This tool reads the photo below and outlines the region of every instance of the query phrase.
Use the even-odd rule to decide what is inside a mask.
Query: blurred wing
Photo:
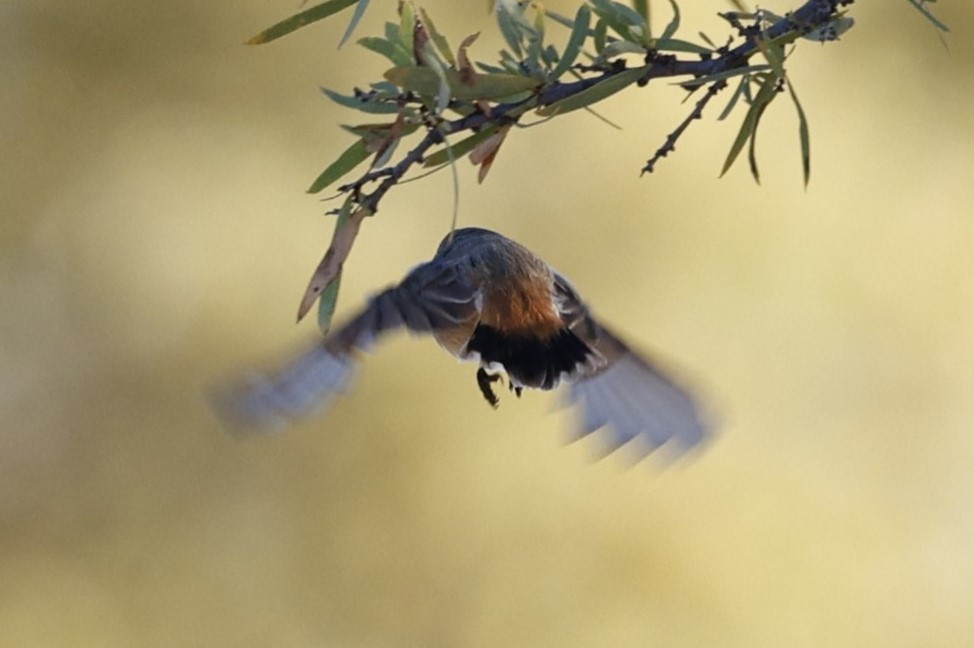
[[[294,358],[275,373],[252,374],[236,384],[217,391],[211,399],[219,416],[231,430],[271,430],[281,428],[288,422],[324,408],[335,394],[347,389],[355,364],[352,349],[367,349],[385,332],[402,327],[416,333],[428,333],[463,322],[476,313],[476,291],[459,277],[452,266],[430,261],[414,269],[402,283],[375,296],[361,313],[322,342]]]
[[[412,333],[431,333],[465,324],[477,315],[477,295],[475,287],[465,280],[462,272],[458,272],[455,264],[435,260],[416,267],[398,286],[386,290],[373,298],[363,312],[327,339],[324,345],[338,355],[346,354],[353,348],[368,349],[381,333],[403,326]]]
[[[639,437],[653,450],[672,439],[684,450],[699,444],[706,437],[707,429],[698,406],[688,391],[675,383],[646,359],[635,353],[623,342],[595,320],[572,287],[563,277],[556,275],[556,293],[566,323],[572,331],[601,354],[607,362],[591,373],[581,376],[569,386],[568,399],[571,404],[579,404],[582,411],[580,437],[605,427],[611,435],[610,446],[613,450]]]

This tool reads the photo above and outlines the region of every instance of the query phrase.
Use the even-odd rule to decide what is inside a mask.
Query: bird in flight
[[[580,437],[603,428],[608,431],[610,450],[639,438],[648,452],[672,440],[680,452],[701,443],[708,431],[701,411],[691,395],[595,319],[572,285],[531,250],[500,234],[480,228],[462,228],[446,236],[430,261],[416,266],[400,283],[377,294],[355,317],[273,373],[254,374],[214,395],[218,413],[230,429],[272,429],[321,408],[347,387],[357,360],[356,350],[368,350],[382,334],[402,327],[414,334],[431,334],[439,345],[460,360],[477,362],[476,384],[491,407],[499,404],[493,385],[505,376],[511,391],[519,397],[524,389],[550,390],[566,382],[568,401],[580,408]]]

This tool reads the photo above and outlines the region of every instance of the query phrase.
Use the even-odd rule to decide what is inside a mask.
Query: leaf
[[[351,36],[364,14],[370,1],[371,0],[358,0],[354,13],[339,43],[338,48],[341,48]]]
[[[750,81],[748,76],[744,75],[741,79],[736,89],[728,103],[724,109],[718,117],[717,121],[723,121],[731,112],[740,98],[743,95],[747,85]]]
[[[359,97],[349,96],[341,94],[326,88],[320,88],[321,92],[334,102],[342,106],[373,114],[392,114],[400,112],[400,107],[391,103],[378,103],[366,101]]]
[[[333,281],[327,284],[320,296],[318,303],[317,323],[320,331],[325,335],[329,332],[335,311],[342,278],[342,269],[339,269]]]
[[[578,93],[539,108],[536,112],[542,116],[557,114],[563,114],[585,107],[603,100],[637,81],[649,71],[650,65],[627,69],[604,80]]]
[[[646,22],[640,14],[631,8],[611,0],[590,0],[594,11],[605,23],[623,39],[634,43],[645,44],[648,40],[648,31]]]
[[[247,41],[246,44],[251,45],[263,44],[275,40],[309,24],[326,18],[356,3],[359,0],[329,0],[292,16],[280,22],[261,32]]]
[[[801,148],[802,162],[804,184],[806,188],[810,178],[810,137],[808,124],[805,113],[800,103],[790,79],[787,83],[788,88],[798,113],[799,121],[799,131]]]
[[[411,65],[413,61],[409,54],[404,49],[398,40],[392,41],[379,37],[365,37],[358,40],[357,43],[365,48],[384,56],[394,65],[399,66],[406,66]]]
[[[447,163],[451,158],[457,158],[461,157],[470,151],[497,131],[500,126],[493,126],[484,129],[452,145],[448,148],[446,147],[428,156],[424,160],[424,167],[432,167]]]
[[[713,82],[741,75],[750,75],[771,70],[771,66],[764,64],[760,64],[731,69],[700,77],[687,81],[676,83],[682,87],[689,89],[707,85]]]
[[[307,190],[308,193],[318,193],[353,169],[368,158],[370,154],[364,139],[360,139],[349,147],[333,162],[323,171]]]
[[[596,61],[599,63],[603,63],[622,54],[645,54],[646,50],[645,46],[624,40],[616,40],[607,44],[605,48],[599,52]]]
[[[469,82],[464,82],[456,70],[446,70],[445,74],[452,96],[457,99],[466,100],[476,99],[497,100],[534,89],[539,85],[538,81],[528,77],[511,74],[486,74],[474,73]],[[440,89],[440,78],[434,70],[428,68],[410,67],[396,67],[386,71],[383,77],[400,87],[427,96],[436,96]]]
[[[466,37],[462,40],[458,49],[456,60],[457,60],[457,70],[461,82],[468,84],[473,78],[476,72],[467,54],[468,49],[479,36],[479,31]],[[503,69],[497,68],[493,71],[503,73]]]
[[[748,157],[750,171],[756,183],[760,185],[760,179],[756,157],[756,137],[759,122],[770,102],[770,100],[760,105],[755,115],[753,129],[750,137]]]
[[[508,125],[497,130],[474,148],[469,155],[470,161],[475,165],[479,165],[478,176],[478,183],[482,183],[486,177],[511,127]]]
[[[450,48],[448,41],[441,33],[437,31],[431,19],[424,9],[420,8],[420,19],[425,28],[437,49],[446,62],[455,67],[457,63]]]
[[[415,35],[416,21],[412,3],[408,1],[400,3],[400,16],[399,35],[400,41],[405,49],[411,56],[415,56],[414,39]]]
[[[764,81],[758,93],[752,102],[736,138],[731,147],[720,174],[720,178],[730,169],[743,147],[754,134],[760,115],[766,106],[774,98],[777,79],[773,74],[769,74],[764,77]]]
[[[663,51],[672,51],[699,54],[711,54],[713,49],[695,44],[691,42],[678,39],[668,38],[662,38],[653,42],[653,46],[656,50]]]
[[[773,41],[767,41],[757,37],[754,41],[764,57],[771,66],[776,76],[780,78],[785,76],[784,62],[785,57],[782,45]]]
[[[675,1],[676,0],[669,0],[669,1],[674,13],[673,19],[666,26],[661,36],[661,40],[666,40],[671,38],[677,31],[680,25],[680,13],[679,8]]]
[[[940,21],[926,8],[927,0],[906,0],[920,12],[939,30],[946,33],[950,31],[946,25]]]
[[[564,51],[557,65],[551,73],[551,78],[556,79],[569,70],[574,63],[587,36],[589,31],[589,25],[591,17],[591,11],[588,6],[583,4],[579,9],[576,15],[572,30]]]
[[[345,220],[338,219],[330,246],[314,271],[299,305],[297,320],[300,321],[304,317],[319,298],[339,276],[357,235],[362,221],[367,216],[372,214],[365,207],[359,207]],[[346,200],[347,209],[351,208],[351,197]]]
[[[506,2],[501,2],[497,4],[496,11],[498,24],[504,38],[510,48],[516,55],[519,58],[523,56],[522,43],[522,36],[516,22],[509,12]]]
[[[605,21],[600,18],[596,23],[593,36],[593,43],[596,51],[601,51],[605,46],[607,38],[607,25]]]
[[[648,0],[633,0],[633,6],[643,19],[648,28],[650,24],[650,9]],[[647,33],[649,33],[650,29],[647,29]]]

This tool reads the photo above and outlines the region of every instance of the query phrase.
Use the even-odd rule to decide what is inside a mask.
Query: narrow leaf
[[[674,13],[672,20],[666,26],[661,36],[661,40],[665,40],[670,38],[678,31],[680,24],[680,13],[679,8],[675,1],[676,0],[669,0],[669,1]]]
[[[356,42],[363,47],[386,57],[393,65],[400,66],[407,66],[413,63],[412,59],[408,53],[404,49],[398,40],[392,41],[379,37],[363,37]]]
[[[505,40],[510,48],[516,55],[519,58],[523,56],[522,41],[522,36],[514,18],[510,15],[506,2],[499,2],[496,8],[497,18],[499,27]]]
[[[414,44],[416,21],[412,3],[408,1],[400,3],[400,8],[401,12],[400,16],[399,35],[400,41],[405,49],[413,56],[415,51]]]
[[[511,74],[483,74],[475,73],[463,79],[456,70],[445,70],[445,75],[451,93],[454,98],[464,100],[477,99],[496,100],[532,90],[538,86],[538,81],[528,77]],[[396,67],[389,70],[384,74],[385,78],[398,86],[425,96],[436,97],[440,91],[440,78],[436,71],[428,68],[410,67]]]
[[[275,40],[309,24],[326,18],[356,3],[359,0],[328,0],[290,17],[261,32],[247,41],[246,44],[251,45],[263,44]]]
[[[318,193],[353,169],[368,158],[369,152],[364,139],[360,139],[348,148],[318,176],[306,192],[311,193]]]
[[[364,112],[374,114],[391,114],[398,113],[400,109],[397,105],[389,103],[378,103],[366,101],[358,97],[343,95],[326,88],[321,88],[320,91],[337,104]]]
[[[756,113],[754,119],[754,123],[749,142],[749,149],[748,156],[749,166],[752,176],[757,184],[760,184],[760,177],[757,164],[756,155],[756,138],[758,131],[758,125],[770,101],[761,104]]]
[[[299,305],[297,320],[299,321],[307,314],[318,299],[338,277],[355,241],[362,221],[366,217],[372,213],[360,206],[343,222],[337,223],[330,245],[323,258],[314,271]]]
[[[468,153],[498,130],[499,126],[493,126],[482,130],[454,144],[449,147],[445,147],[425,158],[423,163],[424,167],[434,167],[447,163],[453,158],[459,158]]]
[[[804,185],[807,187],[810,177],[810,137],[808,124],[805,113],[802,107],[790,79],[787,83],[789,91],[795,105],[799,119],[799,131],[801,148],[802,162]]]
[[[650,25],[650,9],[648,0],[634,0],[633,5],[635,9],[642,17],[646,25]]]
[[[431,19],[424,9],[420,8],[420,18],[434,44],[439,52],[446,62],[455,67],[457,63],[454,57],[447,40],[435,27]]]
[[[591,17],[591,11],[588,6],[583,4],[578,10],[568,42],[559,62],[552,72],[551,79],[557,79],[563,74],[569,70],[574,63],[587,36],[589,31],[589,25]]]
[[[728,103],[717,119],[719,121],[723,121],[731,112],[736,105],[736,104],[743,95],[746,87],[749,82],[749,76],[743,76]]]
[[[950,32],[949,28],[935,17],[925,6],[928,0],[906,0],[919,11],[938,29],[943,32]]]
[[[335,277],[320,291],[320,298],[318,304],[317,323],[322,334],[327,334],[331,327],[339,293],[342,275],[342,267],[339,267]],[[352,198],[348,197],[340,209],[336,219],[333,237],[345,226],[351,213]],[[314,294],[314,288],[309,286]]]
[[[667,38],[663,38],[653,42],[653,47],[660,51],[670,51],[690,53],[707,55],[713,53],[713,49],[680,39]]]
[[[469,156],[470,161],[475,165],[479,165],[478,176],[478,183],[482,183],[488,174],[505,139],[511,127],[508,125],[498,129],[473,149]]]
[[[371,0],[358,0],[354,13],[339,43],[338,48],[341,48],[351,36],[364,14],[370,1]]]
[[[760,64],[737,68],[696,78],[691,80],[677,83],[680,86],[687,89],[699,87],[703,85],[708,85],[713,82],[742,75],[750,75],[771,70],[771,66],[764,64]]]
[[[759,116],[766,106],[774,97],[777,80],[773,75],[769,74],[765,78],[764,82],[746,114],[741,127],[729,152],[720,174],[721,178],[730,169],[743,147],[754,134]]]
[[[339,269],[335,277],[323,290],[318,303],[317,325],[322,334],[327,334],[330,330],[337,304],[337,300],[340,288],[342,275],[342,269]]]
[[[542,107],[536,111],[541,117],[556,114],[562,114],[585,107],[605,99],[635,82],[647,73],[649,66],[642,66],[625,70],[578,93]]]

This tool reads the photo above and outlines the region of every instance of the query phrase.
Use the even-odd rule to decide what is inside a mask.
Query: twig
[[[674,131],[669,134],[664,143],[647,162],[642,169],[640,175],[653,172],[656,162],[675,150],[675,145],[677,141],[693,120],[702,118],[703,109],[715,95],[726,87],[728,83],[724,78],[710,85],[704,96],[697,101],[693,110]]]

